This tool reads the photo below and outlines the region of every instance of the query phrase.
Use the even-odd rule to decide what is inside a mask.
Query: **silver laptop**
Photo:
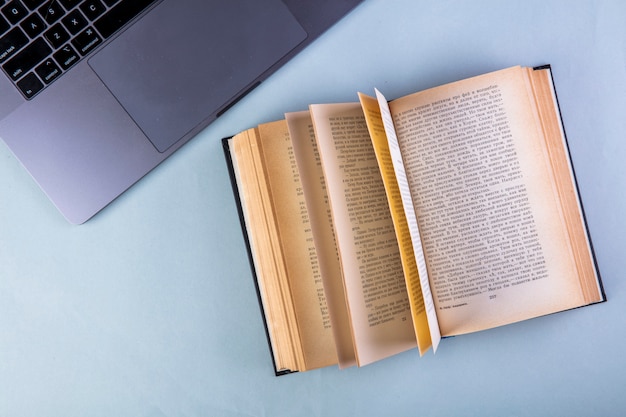
[[[71,223],[84,223],[171,154],[354,7],[362,0],[55,0],[0,0],[0,136],[56,206]]]

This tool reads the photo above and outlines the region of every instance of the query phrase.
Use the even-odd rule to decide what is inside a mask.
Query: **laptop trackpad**
[[[90,65],[159,151],[163,152],[203,121],[217,112],[249,87],[253,80],[307,37],[306,33],[280,0],[235,0],[223,1],[201,0],[166,0],[91,59]]]

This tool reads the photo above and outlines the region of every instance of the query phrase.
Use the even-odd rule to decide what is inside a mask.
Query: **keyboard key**
[[[0,38],[0,64],[6,60],[17,52],[28,43],[28,38],[23,32],[20,28],[17,27],[10,31]]]
[[[54,1],[47,1],[45,5],[38,10],[41,15],[48,24],[51,24],[55,22],[63,16],[65,12],[57,1],[53,0]]]
[[[7,22],[5,18],[0,15],[0,35],[1,35],[9,29],[10,27],[9,23]]]
[[[31,10],[35,10],[43,4],[45,2],[50,0],[22,0],[22,3]]]
[[[28,13],[27,9],[17,0],[12,0],[7,5],[2,8],[2,12],[9,22],[13,24],[17,24],[21,20],[26,17]]]
[[[88,22],[78,9],[76,9],[63,18],[62,21],[63,24],[72,35],[75,35],[87,26]]]
[[[59,0],[60,2],[66,10],[70,10],[74,7],[78,5],[81,1],[82,0]]]
[[[94,23],[95,27],[105,39],[110,36],[131,20],[138,15],[151,4],[156,0],[123,0],[112,8],[112,9],[100,18]]]
[[[32,14],[26,18],[20,25],[24,31],[28,34],[29,37],[34,39],[36,37],[45,29],[46,25],[38,14]]]
[[[98,0],[85,0],[80,6],[80,10],[84,13],[87,18],[92,21],[101,15],[106,9],[104,5]]]
[[[23,76],[48,56],[53,51],[42,38],[37,38],[35,41],[23,49],[2,66],[12,80],[15,81]]]
[[[122,28],[157,1],[155,0],[0,0],[0,65],[24,96],[29,100],[103,43],[106,39]]]
[[[52,46],[55,50],[59,48],[70,39],[70,36],[60,23],[58,23],[53,26],[47,31],[45,32],[44,36]]]
[[[30,73],[17,83],[18,87],[23,94],[27,99],[30,99],[42,89],[43,89],[44,85],[38,78],[34,73]]]
[[[44,82],[45,84],[49,84],[51,82],[61,74],[61,69],[59,68],[54,60],[50,58],[46,60],[35,69],[35,71]]]
[[[68,69],[80,60],[80,56],[69,44],[66,45],[54,54],[53,57],[63,70],[67,70]]]
[[[83,56],[87,54],[91,51],[101,43],[102,43],[102,39],[90,26],[88,28],[75,37],[72,41],[73,45]]]

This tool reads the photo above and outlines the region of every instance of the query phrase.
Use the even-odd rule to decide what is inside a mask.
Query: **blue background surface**
[[[0,142],[0,417],[60,416],[173,417],[218,416],[450,416],[623,415],[626,411],[626,285],[624,281],[626,236],[626,3],[622,1],[544,0],[509,1],[462,1],[368,0],[128,192],[83,226],[68,225],[4,145]],[[338,370],[334,367],[278,378],[274,376],[221,147],[220,139],[256,124],[281,118],[284,111],[304,110],[309,103],[355,101],[357,91],[371,93],[376,86],[390,99],[415,91],[513,65],[532,66],[551,63],[571,152],[608,302],[471,335],[444,340],[438,352],[421,358],[414,350],[360,369]]]

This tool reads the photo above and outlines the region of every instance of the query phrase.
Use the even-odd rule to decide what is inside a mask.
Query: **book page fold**
[[[400,187],[388,140],[387,128],[377,99],[364,94],[358,93],[363,109],[385,188],[400,250],[405,279],[411,307],[412,315],[420,353],[422,355],[432,346],[436,349],[440,337],[438,333],[438,326],[429,287],[421,243],[417,246],[413,243],[415,239],[412,232],[417,224],[409,224],[407,212],[413,213],[412,220],[416,219],[411,208],[407,210],[405,201],[411,199],[407,187]],[[427,286],[426,291],[421,287]]]

